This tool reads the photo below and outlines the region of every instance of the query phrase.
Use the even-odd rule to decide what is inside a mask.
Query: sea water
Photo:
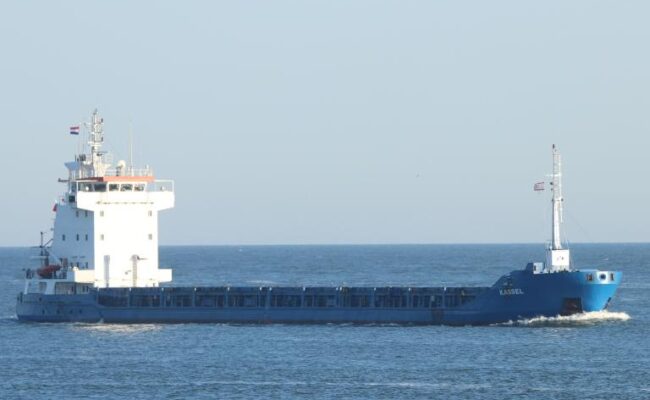
[[[150,399],[279,398],[338,399],[354,398],[567,399],[649,399],[650,391],[650,244],[592,244],[572,246],[573,265],[577,267],[622,270],[625,277],[608,311],[567,317],[538,318],[484,327],[463,327],[330,324],[326,325],[150,324],[135,325],[20,323],[15,316],[15,297],[23,286],[23,268],[35,266],[29,258],[36,250],[25,248],[0,248],[0,399]],[[173,268],[175,285],[335,285],[488,286],[510,270],[523,268],[528,261],[542,261],[544,254],[541,245],[381,245],[373,246],[269,246],[161,247],[161,266]]]

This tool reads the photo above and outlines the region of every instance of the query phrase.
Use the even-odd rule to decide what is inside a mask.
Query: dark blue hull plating
[[[542,316],[549,317],[604,310],[614,295],[622,276],[621,272],[606,272],[591,270],[549,273],[534,273],[528,268],[522,271],[514,271],[502,277],[492,287],[305,287],[183,287],[108,289],[95,289],[83,294],[58,294],[48,295],[36,293],[20,294],[17,300],[17,315],[20,320],[46,322],[164,323],[213,323],[223,322],[246,323],[384,323],[408,324],[484,325]]]

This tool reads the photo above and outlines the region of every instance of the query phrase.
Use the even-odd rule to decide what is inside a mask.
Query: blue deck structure
[[[256,323],[373,323],[475,325],[491,324],[541,316],[567,315],[605,309],[612,298],[621,279],[621,273],[589,270],[552,273],[536,272],[536,264],[529,264],[525,270],[515,271],[502,277],[491,287],[183,287],[92,289],[87,293],[76,293],[49,295],[19,293],[16,312],[21,320],[59,322],[157,323],[212,322]]]

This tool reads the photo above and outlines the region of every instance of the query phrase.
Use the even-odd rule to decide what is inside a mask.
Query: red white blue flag
[[[71,126],[70,129],[70,134],[73,135],[79,135],[80,126]]]

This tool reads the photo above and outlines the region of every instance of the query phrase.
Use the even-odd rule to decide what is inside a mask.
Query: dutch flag
[[[79,135],[80,126],[71,126],[70,129],[70,134],[73,135]]]

